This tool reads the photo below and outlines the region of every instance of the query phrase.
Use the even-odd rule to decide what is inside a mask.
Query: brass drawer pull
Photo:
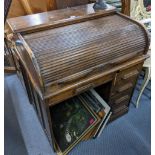
[[[89,84],[82,87],[77,88],[75,93],[78,94],[85,91],[94,87],[94,84],[92,83]]]
[[[122,92],[128,89],[133,87],[133,84],[131,83],[129,83],[121,87],[117,90],[118,93]]]
[[[138,73],[138,70],[133,70],[133,71],[127,74],[126,74],[121,78],[124,80],[125,80],[134,76],[138,75],[139,71]]]
[[[120,98],[115,101],[115,104],[120,104],[122,102],[127,100],[128,98],[129,100],[129,95],[126,95]]]

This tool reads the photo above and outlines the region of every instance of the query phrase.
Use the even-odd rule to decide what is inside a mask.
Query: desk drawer
[[[115,111],[117,110],[112,110],[113,112],[112,116],[110,117],[110,121],[112,121],[121,116],[128,112],[128,107],[126,106],[122,106],[124,107],[120,108],[120,110]]]
[[[124,111],[124,109],[128,109],[128,106],[126,105],[122,105],[122,106],[115,108],[117,107],[114,108],[113,106],[112,111],[113,115],[114,115],[122,111]]]
[[[133,89],[131,88],[127,90],[120,93],[115,93],[115,95],[111,96],[110,99],[109,104],[112,106],[117,106],[121,105],[127,101],[129,102],[130,98],[131,98],[132,92]]]
[[[123,82],[125,81],[121,82],[123,81],[119,82],[119,84],[117,84],[117,85],[113,87],[111,94],[112,97],[117,95],[120,94],[121,94],[129,90],[132,90],[134,88],[135,84],[137,78],[133,79],[134,80]]]
[[[48,98],[48,102],[50,106],[52,106],[60,102],[70,98],[81,93],[93,88],[102,84],[106,83],[110,81],[114,78],[114,74],[115,73],[104,76],[101,77],[96,79],[88,79],[88,81],[79,81],[79,84],[76,84],[71,87],[67,87],[69,88],[65,90],[57,93],[57,92],[53,95],[50,97],[46,97]]]
[[[113,102],[113,106],[118,106],[123,104],[127,104],[129,102],[130,98],[130,94],[125,94],[127,95],[121,96],[121,97],[114,100]]]
[[[132,66],[132,67],[122,70],[118,73],[117,80],[127,80],[132,78],[137,77],[137,76],[141,70],[142,66],[142,63],[140,63],[140,64]]]
[[[142,63],[139,64],[134,66],[127,69],[123,70],[118,73],[117,73],[116,77],[114,81],[112,95],[114,95],[114,93],[120,93],[131,88],[134,88],[135,84],[135,83],[140,72],[142,68]]]

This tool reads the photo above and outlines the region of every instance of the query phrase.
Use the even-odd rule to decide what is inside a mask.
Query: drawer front
[[[124,110],[124,109],[128,109],[128,106],[127,105],[123,105],[121,106],[116,108],[112,108],[112,115],[114,115]]]
[[[140,72],[142,67],[142,63],[137,65],[136,65],[126,69],[122,70],[119,72],[117,74],[113,83],[113,84],[110,96],[110,105],[114,106],[118,106],[124,104],[122,103],[126,104],[127,100],[129,102],[134,88],[136,83],[137,78]]]
[[[121,116],[128,111],[128,107],[130,100],[132,92],[132,89],[128,89],[130,90],[124,91],[125,92],[115,94],[115,96],[111,97],[110,102],[112,113],[112,115],[110,121],[111,121]]]
[[[116,107],[120,106],[121,105],[127,105],[130,99],[130,95],[128,93],[127,95],[121,96],[121,97],[114,100],[113,102],[113,106]]]
[[[90,80],[89,82],[84,82],[78,85],[76,85],[72,88],[73,87],[69,87],[69,89],[65,90],[54,95],[50,97],[48,97],[47,101],[49,104],[49,106],[51,106],[67,99],[79,94],[95,87],[108,82],[112,80],[114,78],[114,74],[110,74],[105,76],[104,76],[97,79]]]
[[[110,118],[110,121],[109,122],[114,120],[128,112],[128,107],[124,107],[126,106],[122,107],[122,109],[116,112],[117,111],[114,112]],[[113,111],[114,111],[114,110],[113,109]]]
[[[135,83],[140,72],[142,68],[142,63],[139,64],[134,66],[127,69],[123,70],[118,73],[117,74],[116,76],[113,84],[112,95],[114,95],[114,93],[120,93],[124,91],[129,89],[134,88],[135,84]]]
[[[117,79],[120,80],[126,80],[130,79],[134,77],[138,77],[137,76],[141,70],[142,66],[142,63],[140,63],[140,64],[132,66],[132,67],[122,70],[118,73]]]
[[[132,90],[134,88],[136,80],[137,80],[137,76],[136,78],[132,78],[129,82],[129,80],[125,81],[122,80],[117,82],[118,83],[114,86],[113,87],[112,91],[111,92],[111,97],[112,97],[120,93],[121,94],[125,92],[125,91]]]
[[[115,102],[111,107],[112,111],[112,115],[116,113],[118,111],[122,110],[122,107],[128,107],[130,101],[130,97],[128,96],[123,96],[126,98],[121,98],[121,102],[120,100],[118,105],[118,103],[116,104]]]
[[[142,63],[137,65],[136,65],[126,69],[122,70],[118,72],[113,83],[112,91],[111,92],[109,104],[111,105],[112,113],[112,115],[110,121],[111,121],[121,116],[127,112],[128,111],[128,107],[132,94],[134,88],[136,83],[137,78],[142,68]]]
[[[126,82],[123,86],[123,84],[119,86],[116,90],[117,93],[121,93],[125,91],[134,87],[134,84],[131,82],[127,83]]]
[[[129,89],[124,91],[120,93],[116,93],[112,96],[110,98],[109,104],[113,107],[114,106],[118,106],[124,104],[126,104],[127,101],[128,103],[131,97],[133,88],[131,88]]]

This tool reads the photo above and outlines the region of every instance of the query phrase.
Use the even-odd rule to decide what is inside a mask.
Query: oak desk
[[[20,17],[9,19],[7,22],[13,34],[12,43],[12,50],[14,54],[14,58],[16,63],[16,67],[19,73],[24,80],[29,98],[34,104],[43,127],[51,142],[51,136],[52,130],[51,121],[50,108],[56,104],[60,104],[65,100],[77,95],[90,89],[94,88],[105,101],[111,106],[112,112],[111,121],[122,115],[128,111],[129,104],[137,78],[142,68],[144,61],[147,57],[147,53],[149,46],[149,40],[147,32],[142,25],[126,16],[116,12],[114,7],[108,6],[107,10],[96,11],[92,8],[93,4],[90,4],[81,6],[43,13]]]

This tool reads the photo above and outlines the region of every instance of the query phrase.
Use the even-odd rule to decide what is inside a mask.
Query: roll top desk
[[[96,11],[92,8],[93,4],[89,4],[81,6],[59,10],[20,17],[8,19],[7,22],[13,35],[12,40],[12,49],[17,71],[25,85],[30,100],[34,105],[41,123],[51,143],[52,143],[52,126],[50,110],[54,105],[64,103],[62,102],[93,88],[106,101],[111,108],[112,114],[109,120],[113,120],[128,112],[130,100],[136,83],[137,78],[142,68],[144,61],[147,57],[147,53],[149,45],[149,40],[147,32],[142,25],[126,16],[117,12],[114,7],[110,6],[105,10]],[[91,138],[90,134],[87,138]]]

